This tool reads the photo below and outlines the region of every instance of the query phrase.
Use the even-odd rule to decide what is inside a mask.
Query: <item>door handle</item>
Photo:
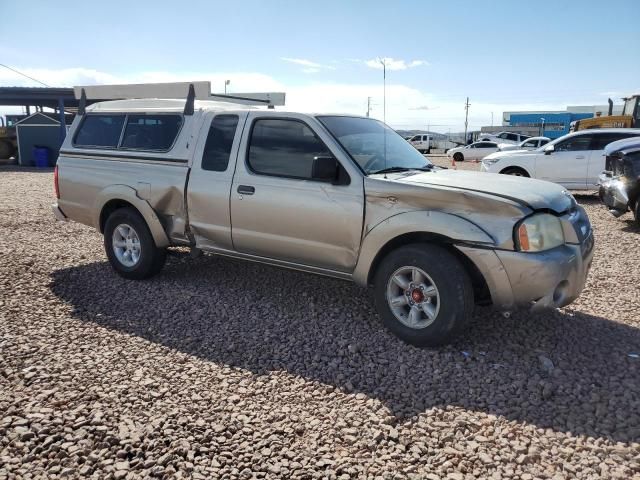
[[[243,185],[239,185],[237,189],[237,193],[244,195],[253,195],[255,192],[255,187],[251,186]]]
[[[574,158],[578,159],[583,159],[586,157],[583,155],[579,155]]]

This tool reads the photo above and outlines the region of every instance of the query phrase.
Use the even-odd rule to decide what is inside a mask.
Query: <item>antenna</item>
[[[468,114],[470,105],[469,101],[469,97],[466,98],[465,109],[465,124],[464,139],[464,143],[466,146],[468,142],[467,138],[468,120]]]

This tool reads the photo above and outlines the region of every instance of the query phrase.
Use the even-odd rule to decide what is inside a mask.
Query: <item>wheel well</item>
[[[385,244],[377,254],[373,261],[368,275],[367,284],[371,285],[378,267],[382,260],[392,251],[405,245],[416,243],[426,243],[438,245],[446,249],[460,261],[471,280],[473,286],[475,302],[476,304],[487,305],[491,304],[491,298],[489,289],[485,279],[482,274],[471,260],[465,255],[453,246],[454,241],[450,238],[442,235],[426,232],[414,232],[398,236]]]
[[[118,199],[114,199],[107,202],[103,207],[100,214],[99,225],[100,229],[100,233],[103,233],[105,224],[110,215],[115,211],[119,209],[128,207],[132,208],[137,211],[137,209],[130,203],[124,200]]]
[[[502,169],[499,173],[502,174],[508,171],[511,171],[516,170],[520,171],[525,175],[528,177],[530,177],[530,175],[524,168],[516,166],[510,166]]]

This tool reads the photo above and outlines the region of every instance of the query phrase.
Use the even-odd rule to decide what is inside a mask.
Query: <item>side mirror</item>
[[[339,163],[334,157],[328,156],[318,156],[313,158],[311,177],[314,180],[334,183],[338,180],[339,172]]]
[[[545,155],[549,155],[555,150],[554,145],[549,145],[545,147],[544,150]]]

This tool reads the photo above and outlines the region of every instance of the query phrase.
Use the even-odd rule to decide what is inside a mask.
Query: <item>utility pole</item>
[[[371,102],[372,97],[368,96],[370,97],[367,97],[367,110],[366,117],[368,117],[370,116],[370,112]]]
[[[230,80],[225,80],[224,89],[225,96],[227,93],[227,86],[230,85]]]
[[[494,112],[491,112],[491,125],[493,128],[494,120]]]
[[[465,109],[465,122],[464,141],[465,145],[466,145],[468,140],[467,139],[468,119],[468,114],[470,105],[469,102],[469,97],[466,98]]]

